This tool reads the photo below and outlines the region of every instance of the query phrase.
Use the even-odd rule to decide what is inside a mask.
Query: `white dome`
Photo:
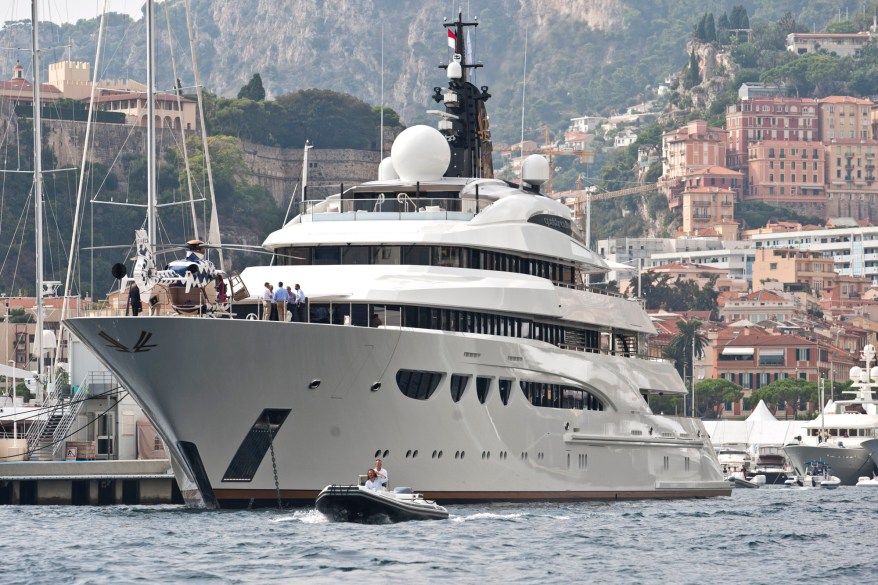
[[[392,165],[401,180],[409,182],[437,180],[443,176],[449,165],[451,158],[450,148],[444,136],[437,129],[424,125],[418,125],[405,129],[395,140],[391,149]]]
[[[862,370],[859,366],[855,366],[850,369],[849,375],[851,381],[859,381]]]
[[[400,179],[394,168],[390,157],[385,157],[379,165],[378,174],[378,181],[384,181]]]
[[[528,184],[537,185],[541,185],[549,180],[549,165],[548,161],[544,156],[536,154],[532,154],[525,159],[522,165],[522,180]]]

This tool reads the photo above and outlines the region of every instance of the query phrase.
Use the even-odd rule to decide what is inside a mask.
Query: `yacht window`
[[[402,369],[397,372],[396,377],[397,384],[402,393],[407,397],[420,400],[426,400],[434,393],[438,386],[443,374],[438,372],[423,371]]]
[[[310,322],[315,323],[324,323],[326,324],[330,323],[330,305],[326,303],[309,303]]]
[[[430,252],[429,248],[412,246],[410,247],[403,248],[402,255],[402,264],[409,265],[423,265],[427,266],[430,265]]]
[[[460,401],[471,377],[467,375],[453,374],[451,377],[451,395],[452,399],[455,403]]]
[[[349,303],[332,303],[331,316],[332,324],[339,325],[350,325],[350,313],[351,307]]]
[[[383,318],[384,324],[388,326],[402,326],[402,315],[400,306],[387,306],[386,309],[385,318]]]
[[[456,247],[446,247],[445,246],[432,248],[432,265],[437,266],[461,267],[460,256],[460,249]]]
[[[364,327],[369,326],[371,316],[368,310],[369,309],[368,305],[362,304],[353,304],[351,307],[351,315],[350,324]]]
[[[508,404],[510,396],[512,384],[512,380],[508,379],[500,378],[498,385],[499,393],[501,401],[504,405]]]
[[[400,265],[400,248],[397,246],[376,246],[371,248],[372,263],[375,264]]]
[[[520,386],[526,399],[534,406],[551,408],[605,411],[604,404],[596,395],[584,389],[566,385],[526,381],[520,381]]]
[[[369,264],[370,260],[370,252],[369,247],[363,246],[350,246],[341,249],[341,264],[357,265],[362,264]]]
[[[476,381],[477,387],[477,393],[478,399],[480,403],[485,404],[489,394],[490,386],[491,382],[491,378],[487,377],[477,377]]]
[[[338,265],[340,262],[340,248],[336,246],[327,246],[325,247],[317,247],[314,251],[314,265]]]

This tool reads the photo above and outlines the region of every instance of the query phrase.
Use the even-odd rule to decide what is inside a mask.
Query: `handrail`
[[[414,211],[417,211],[417,204],[405,193],[398,193],[396,198],[398,202],[403,205],[403,211],[408,211],[408,204],[411,203]]]

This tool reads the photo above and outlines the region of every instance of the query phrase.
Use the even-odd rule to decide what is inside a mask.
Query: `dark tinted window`
[[[456,374],[451,375],[451,394],[453,402],[459,402],[467,386],[471,376]]]
[[[396,377],[397,384],[402,393],[408,397],[420,400],[426,400],[434,393],[437,388],[442,377],[442,373],[425,371],[411,370],[398,370]]]
[[[512,384],[512,380],[508,379],[503,379],[501,378],[498,385],[500,398],[502,403],[506,406],[508,404],[511,391]]]
[[[476,381],[477,385],[477,395],[480,403],[484,404],[486,401],[490,390],[491,378],[485,377],[477,377]]]

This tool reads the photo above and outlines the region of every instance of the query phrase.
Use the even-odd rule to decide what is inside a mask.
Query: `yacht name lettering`
[[[570,235],[572,230],[571,229],[569,220],[554,215],[544,214],[536,215],[528,219],[528,222],[544,226],[563,233],[566,235]]]

